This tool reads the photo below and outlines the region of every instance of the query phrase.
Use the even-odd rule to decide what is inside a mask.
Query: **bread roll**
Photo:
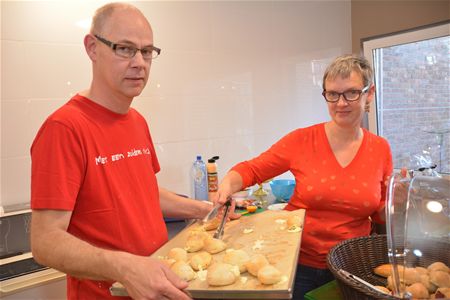
[[[436,299],[442,299],[440,298],[450,299],[450,288],[441,288],[437,289],[435,296]]]
[[[197,271],[207,269],[211,263],[212,259],[212,256],[208,252],[202,251],[193,255],[190,260],[190,264],[193,269]]]
[[[387,279],[387,288],[392,291],[394,290],[394,284],[392,275],[390,275]],[[403,292],[405,287],[405,285],[404,284],[400,284],[400,292]]]
[[[411,285],[406,287],[406,291],[410,293],[414,299],[427,299],[429,298],[429,294],[427,289],[422,283],[418,282],[416,282]]]
[[[212,286],[224,286],[229,285],[234,283],[239,276],[239,272],[238,267],[223,263],[215,263],[209,268],[207,274],[206,279],[208,284]]]
[[[421,274],[420,277],[421,280],[420,281],[428,290],[431,293],[435,292],[437,288],[437,286],[430,282],[428,274]]]
[[[376,289],[383,293],[385,293],[391,295],[391,291],[387,288],[383,286],[375,286]]]
[[[443,271],[448,273],[449,271],[449,267],[445,264],[441,262],[437,262],[430,264],[427,268],[429,272],[436,271]]]
[[[193,280],[194,279],[196,275],[194,270],[192,269],[190,265],[183,261],[177,261],[172,265],[170,269],[179,277],[184,280],[189,281]]]
[[[373,272],[378,275],[386,278],[392,274],[392,265],[390,264],[382,264],[373,269]],[[398,265],[397,267],[398,271],[400,274],[403,272],[404,268],[402,265]]]
[[[274,284],[280,281],[281,279],[282,274],[281,273],[278,269],[271,265],[265,265],[258,270],[257,277],[260,282],[267,285],[272,284]]]
[[[386,278],[391,275],[392,271],[392,269],[391,264],[384,264],[377,266],[374,270],[373,269],[374,273],[378,275]]]
[[[389,275],[387,278],[387,288],[391,290],[394,290],[394,284],[393,280],[392,275]]]
[[[257,254],[253,256],[252,256],[249,261],[245,264],[246,267],[248,272],[254,276],[257,276],[259,269],[266,265],[270,264],[269,263],[265,256],[261,254]]]
[[[168,253],[168,257],[175,260],[176,261],[182,260],[183,261],[187,261],[188,259],[187,252],[185,249],[181,248],[171,248]]]
[[[223,241],[219,239],[213,238],[206,238],[204,242],[204,250],[212,254],[218,253],[226,249],[226,243]]]
[[[420,275],[428,274],[428,269],[423,267],[416,267],[415,269],[417,270]]]
[[[250,259],[250,256],[244,250],[238,249],[240,250],[233,250],[226,253],[223,259],[223,262],[226,263],[237,266],[239,269],[240,273],[244,273],[247,269],[245,265]]]
[[[430,272],[429,277],[430,282],[440,288],[450,288],[450,274],[446,272],[438,270],[439,271],[434,271]]]
[[[414,268],[404,268],[404,270],[403,272],[399,271],[399,273],[400,281],[403,282],[408,285],[411,285],[415,283],[419,283],[421,281],[420,277],[420,273]]]

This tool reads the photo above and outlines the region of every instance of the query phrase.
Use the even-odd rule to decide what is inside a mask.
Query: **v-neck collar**
[[[344,170],[348,169],[353,165],[356,163],[359,158],[360,154],[365,146],[367,137],[365,130],[362,127],[362,131],[363,135],[362,141],[355,155],[352,159],[349,164],[345,166],[345,167],[340,164],[335,155],[332,149],[326,133],[325,126],[326,123],[322,123],[322,137],[324,140],[324,144],[325,144],[330,156],[338,168]]]

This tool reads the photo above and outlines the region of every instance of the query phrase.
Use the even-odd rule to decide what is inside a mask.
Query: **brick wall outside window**
[[[438,168],[442,173],[450,173],[450,36],[385,48],[381,51],[382,63],[379,67],[381,71],[380,82],[375,82],[382,85],[381,95],[377,95],[379,120],[383,123],[379,125],[381,135],[388,139],[392,149],[395,168],[412,166],[409,159],[412,155],[421,153],[425,150],[430,152],[434,163],[441,164]]]

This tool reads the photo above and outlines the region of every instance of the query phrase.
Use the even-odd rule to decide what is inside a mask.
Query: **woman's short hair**
[[[351,55],[344,55],[336,58],[334,60],[327,68],[324,73],[322,86],[325,91],[325,83],[327,79],[334,79],[338,77],[349,78],[352,71],[358,73],[361,77],[363,81],[364,87],[372,83],[372,79],[373,73],[371,66],[367,59],[361,56]]]

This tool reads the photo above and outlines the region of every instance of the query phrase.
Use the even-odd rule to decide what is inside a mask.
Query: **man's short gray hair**
[[[111,16],[115,10],[120,9],[132,9],[136,10],[140,12],[141,11],[134,6],[126,3],[116,2],[112,2],[114,3],[109,3],[101,7],[96,10],[92,19],[92,21],[90,29],[90,33],[93,34],[102,34],[102,31],[107,21]]]

